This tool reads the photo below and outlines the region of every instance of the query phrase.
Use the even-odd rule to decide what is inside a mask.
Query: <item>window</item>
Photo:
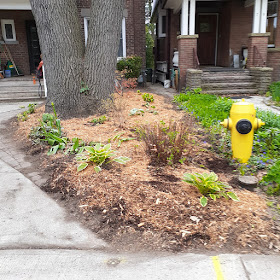
[[[158,28],[158,36],[161,37],[166,37],[166,10],[161,10],[159,11]]]
[[[269,0],[268,2],[267,21],[267,26],[266,31],[271,33],[270,34],[270,35],[268,43],[268,47],[275,47],[275,38],[277,23],[277,17],[278,5],[278,1],[273,0]]]
[[[118,56],[119,58],[126,57],[126,28],[125,19],[124,17],[122,21],[122,25],[121,36],[119,45]],[[84,24],[85,40],[85,44],[87,44],[88,33],[88,29],[90,21],[91,20],[87,17],[85,17],[84,20]]]
[[[9,42],[17,41],[16,40],[16,36],[15,29],[14,20],[1,20],[2,34],[4,41]]]

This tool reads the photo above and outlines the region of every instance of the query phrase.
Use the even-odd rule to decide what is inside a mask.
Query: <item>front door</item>
[[[35,21],[26,21],[27,40],[28,44],[29,59],[30,65],[30,73],[35,73],[37,67],[40,62],[40,53],[41,55],[39,40],[36,26]]]
[[[197,18],[196,27],[196,32],[199,36],[197,42],[197,52],[200,64],[203,65],[216,65],[216,61],[217,49],[216,51],[217,43],[217,27],[218,15],[216,14],[198,14]]]

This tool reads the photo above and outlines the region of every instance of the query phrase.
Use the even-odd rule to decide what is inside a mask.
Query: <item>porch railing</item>
[[[253,49],[253,65],[259,67],[264,67],[266,64],[266,62],[262,57],[261,53],[260,53],[258,48],[256,47],[258,46],[254,46]]]
[[[198,69],[200,65],[199,58],[198,60],[197,52],[195,48],[193,48],[193,64],[195,69]]]

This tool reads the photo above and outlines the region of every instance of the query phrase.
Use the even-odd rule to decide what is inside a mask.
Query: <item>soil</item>
[[[207,137],[206,133],[192,117],[185,112],[179,110],[170,98],[155,94],[151,110],[159,113],[148,112],[141,97],[136,91],[125,92],[123,97],[116,96],[116,106],[109,102],[104,105],[111,109],[104,124],[92,125],[91,120],[101,116],[66,120],[62,121],[63,130],[69,139],[77,137],[88,143],[92,141],[106,143],[111,139],[112,148],[118,155],[130,157],[131,161],[124,165],[113,163],[103,166],[101,173],[96,173],[92,164],[82,172],[77,172],[77,162],[74,155],[65,155],[61,152],[53,156],[46,156],[47,146],[33,145],[28,137],[31,127],[38,125],[38,120],[44,112],[44,107],[40,107],[24,122],[13,122],[16,141],[25,142],[24,152],[33,158],[33,162],[41,162],[40,166],[33,164],[41,173],[49,176],[48,182],[40,187],[58,201],[67,209],[70,215],[75,217],[109,243],[114,250],[161,250],[186,252],[205,251],[248,253],[280,253],[280,228],[270,216],[265,198],[260,191],[250,191],[239,187],[234,170],[227,160],[213,151],[212,144],[206,141]],[[134,132],[142,125],[164,122],[168,123],[172,120],[187,122],[189,126],[189,143],[186,148],[186,161],[182,164],[178,163],[171,166],[154,163],[151,157],[147,154],[145,145]],[[237,202],[221,198],[216,201],[209,200],[206,207],[202,207],[199,202],[201,195],[196,188],[182,181],[183,173],[216,172],[220,181],[230,184],[241,201]],[[145,110],[144,115],[129,116],[129,112],[133,107]],[[113,139],[118,133],[121,138],[136,138],[132,140],[122,142],[120,146]]]

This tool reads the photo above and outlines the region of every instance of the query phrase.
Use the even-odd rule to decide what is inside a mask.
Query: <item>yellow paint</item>
[[[230,118],[224,120],[221,124],[223,126],[231,131],[231,142],[232,146],[233,158],[239,159],[241,163],[246,163],[251,156],[252,151],[254,134],[254,130],[256,130],[266,124],[259,119],[256,119],[256,111],[254,107],[254,104],[246,102],[243,98],[242,101],[233,104],[230,113]],[[237,124],[241,120],[246,120],[250,122],[252,126],[252,128],[250,132],[246,134],[242,134],[238,132],[236,128]]]
[[[214,256],[212,257],[211,257],[213,264],[214,268],[217,278],[217,280],[224,280],[224,279],[221,267],[220,261],[218,256]]]

